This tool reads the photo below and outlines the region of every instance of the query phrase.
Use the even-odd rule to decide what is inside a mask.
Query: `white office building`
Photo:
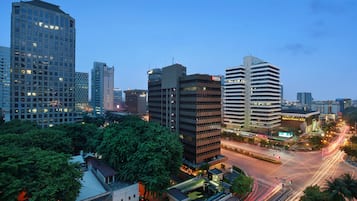
[[[280,72],[279,68],[269,63],[252,56],[244,57],[244,64],[236,67],[226,69],[224,93],[224,98],[223,102],[224,106],[224,116],[223,120],[225,125],[229,128],[264,129],[269,130],[274,128],[280,126],[281,116],[281,97],[280,76]]]

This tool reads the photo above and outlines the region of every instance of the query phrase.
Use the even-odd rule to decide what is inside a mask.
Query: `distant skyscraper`
[[[179,64],[175,64],[161,69],[156,69],[147,72],[149,76],[148,89],[148,97],[149,117],[150,121],[159,123],[164,126],[168,127],[171,131],[179,133],[182,137],[182,141],[184,146],[184,163],[193,168],[197,168],[206,162],[213,164],[222,158],[220,154],[220,136],[221,114],[221,84],[220,77],[198,74],[190,75],[186,75],[186,67]]]
[[[114,80],[114,67],[108,67],[105,63],[99,62],[94,62],[94,63],[91,76],[91,102],[93,109],[94,115],[104,115],[105,110],[106,111],[112,111],[113,109],[113,102]]]
[[[47,3],[43,1],[35,0],[33,1],[26,1],[16,2],[12,4],[11,24],[11,109],[11,119],[24,119],[34,121],[43,127],[51,126],[55,124],[74,122],[75,98],[74,90],[75,84],[75,20],[71,16],[60,9],[59,6]]]
[[[249,56],[244,58],[244,65],[232,68],[226,69],[226,73],[224,99],[224,122],[227,127],[234,128],[241,128],[260,129],[268,132],[273,128],[280,126],[281,100],[280,75],[279,68],[269,63],[263,61],[255,57]]]
[[[299,103],[303,106],[308,106],[306,107],[311,108],[312,102],[313,100],[311,92],[298,92],[297,95],[297,99]]]
[[[136,89],[132,90],[126,90],[125,93],[125,103],[127,106],[127,108],[128,112],[141,115],[146,113],[147,111],[147,90],[141,90]]]
[[[75,104],[76,112],[78,112],[80,113],[88,110],[89,100],[88,102],[89,96],[89,80],[88,73],[78,72],[76,72],[75,77]]]
[[[118,88],[114,88],[113,95],[113,100],[114,108],[112,108],[116,111],[123,109],[119,107],[122,107],[123,103],[123,92],[122,90]]]
[[[352,106],[352,99],[346,98],[337,98],[336,100],[340,105],[340,112],[342,112],[343,113],[345,109]]]
[[[10,121],[10,48],[6,47],[1,47],[0,45],[0,109],[2,113],[0,113],[0,118],[2,118],[6,121]]]

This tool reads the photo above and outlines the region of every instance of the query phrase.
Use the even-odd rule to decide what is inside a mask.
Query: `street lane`
[[[251,195],[247,197],[247,200],[264,200],[268,196],[270,192],[278,186],[284,184],[286,189],[287,188],[291,189],[292,193],[288,200],[298,200],[302,194],[302,191],[308,186],[312,184],[324,185],[326,179],[337,177],[346,172],[355,174],[356,168],[346,164],[343,160],[344,153],[342,152],[332,144],[334,152],[330,152],[322,157],[321,151],[307,152],[300,152],[280,151],[272,150],[248,144],[225,140],[223,138],[222,144],[236,147],[273,156],[279,154],[282,162],[280,165],[263,161],[240,154],[228,150],[222,149],[222,154],[228,157],[227,163],[238,166],[255,179],[255,186]],[[344,138],[344,132],[337,141],[338,145],[343,142]]]

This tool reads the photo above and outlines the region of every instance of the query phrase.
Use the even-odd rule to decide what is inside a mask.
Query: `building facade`
[[[244,58],[244,64],[240,66],[226,69],[226,74],[223,105],[224,105],[224,115],[223,119],[224,123],[228,128],[256,130],[260,132],[269,132],[280,125],[281,117],[280,118],[281,108],[281,99],[280,76],[280,72],[279,68],[269,63],[263,61],[255,57],[248,56]]]
[[[60,9],[59,6],[47,3],[43,1],[33,0],[35,1],[17,2],[12,4],[11,25],[11,99],[11,119],[24,119],[36,122],[39,126],[46,127],[57,124],[73,122],[75,119],[75,96],[74,92],[75,82],[75,20],[71,16]]]
[[[85,112],[87,112],[89,109],[89,77],[88,73],[78,72],[76,72],[75,75],[75,105],[76,111],[80,113]]]
[[[127,107],[127,111],[130,113],[135,114],[142,115],[147,113],[147,90],[143,90],[136,89],[132,90],[126,90],[125,93],[125,103]]]
[[[340,107],[340,103],[336,101],[329,100],[327,101],[313,101],[311,109],[315,111],[319,111],[321,115],[322,114],[332,114],[339,115],[337,114],[341,111]]]
[[[311,108],[312,102],[313,100],[311,92],[298,92],[297,95],[297,101],[303,106],[309,108]]]
[[[339,103],[340,107],[340,111],[342,114],[345,110],[347,108],[352,106],[352,99],[346,98],[338,98],[335,100]]]
[[[0,112],[1,110],[0,117],[0,122],[2,118],[3,120],[4,121],[10,121],[10,48],[0,46]]]
[[[114,80],[114,67],[109,67],[105,64],[107,63],[99,62],[94,62],[93,68],[91,74],[91,102],[93,110],[93,115],[98,116],[104,115],[105,111],[112,111],[114,106],[113,102]]]
[[[118,88],[114,88],[113,93],[113,97],[114,111],[119,111],[123,108],[120,107],[123,107],[123,92],[122,90]]]
[[[221,84],[220,77],[198,74],[190,75],[186,75],[186,67],[179,64],[176,64],[162,68],[160,77],[153,78],[149,73],[148,92],[148,98],[149,120],[152,122],[157,122],[164,126],[168,127],[172,132],[176,132],[180,134],[184,148],[184,163],[193,168],[197,168],[204,163],[213,163],[220,157],[220,136],[221,114]]]

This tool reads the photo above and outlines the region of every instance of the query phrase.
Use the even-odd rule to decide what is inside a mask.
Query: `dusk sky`
[[[59,5],[61,9],[76,19],[76,71],[90,73],[94,61],[101,61],[115,67],[115,87],[123,89],[147,89],[147,69],[160,68],[176,63],[186,66],[188,74],[199,73],[217,75],[225,75],[225,69],[243,64],[243,56],[252,55],[280,67],[281,81],[284,87],[284,99],[295,100],[297,92],[311,92],[314,100],[332,100],[343,97],[357,99],[357,60],[357,1],[333,0],[271,0],[267,1],[259,0],[159,0],[143,1],[131,0],[122,1],[114,0],[48,0],[47,2]],[[0,46],[10,46],[11,0],[0,0]]]

